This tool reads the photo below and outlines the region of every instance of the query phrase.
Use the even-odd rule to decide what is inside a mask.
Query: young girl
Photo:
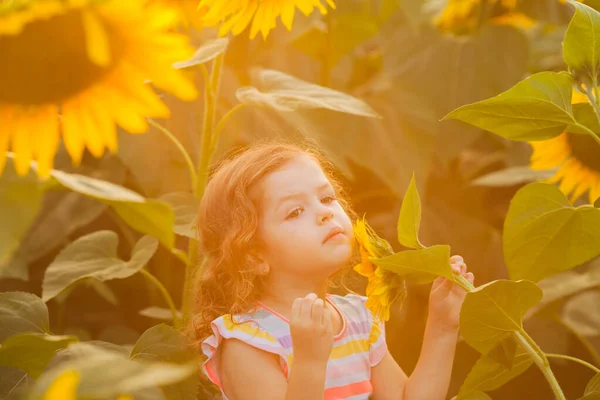
[[[198,287],[197,314],[188,328],[207,357],[203,367],[204,373],[220,388],[224,399],[293,400],[365,399],[442,400],[447,395],[458,332],[458,316],[465,292],[450,281],[439,279],[432,285],[428,319],[421,356],[413,373],[408,378],[387,350],[384,327],[365,306],[365,297],[352,294],[341,296],[327,294],[328,279],[349,264],[353,255],[354,244],[352,214],[332,173],[332,166],[313,149],[284,144],[268,143],[253,146],[221,166],[211,178],[201,202],[197,224],[201,247],[209,260]],[[473,281],[461,257],[451,257],[452,269]]]

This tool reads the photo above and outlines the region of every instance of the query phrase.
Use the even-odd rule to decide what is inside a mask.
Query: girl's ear
[[[249,257],[251,261],[254,266],[255,272],[259,275],[267,275],[269,272],[270,268],[268,263],[259,253],[259,252],[254,251],[249,254]]]

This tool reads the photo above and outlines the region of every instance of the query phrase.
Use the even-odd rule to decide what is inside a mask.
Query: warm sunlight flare
[[[306,16],[314,12],[315,8],[322,14],[327,14],[327,8],[323,5],[321,0],[201,0],[198,7],[205,14],[203,20],[206,26],[215,26],[220,25],[219,32],[220,37],[226,35],[230,32],[234,35],[240,35],[251,22],[250,38],[254,38],[260,31],[265,39],[271,30],[275,28],[277,18],[281,16],[281,21],[288,30],[292,28],[296,7]],[[328,6],[335,9],[335,3],[331,0],[325,0]]]
[[[150,86],[148,82],[185,100],[192,100],[198,95],[195,87],[172,64],[190,57],[193,52],[185,36],[170,31],[177,20],[177,12],[158,3],[149,4],[144,0],[115,1],[73,0],[66,1],[48,0],[31,2],[12,2],[13,6],[0,7],[0,52],[9,62],[0,63],[0,119],[4,123],[0,132],[0,172],[5,162],[5,153],[9,148],[15,155],[15,166],[18,174],[26,174],[32,160],[37,161],[39,176],[48,176],[61,136],[74,165],[79,164],[86,148],[96,157],[102,156],[106,147],[113,152],[118,151],[116,124],[131,133],[144,133],[147,129],[146,117],[168,117],[170,112]]]
[[[398,300],[402,301],[406,295],[405,281],[397,275],[384,270],[374,265],[368,258],[380,258],[395,253],[387,241],[379,237],[363,218],[356,221],[354,228],[354,235],[360,247],[361,263],[355,266],[354,270],[358,273],[368,278],[368,282],[366,290],[367,299],[366,305],[380,320],[387,321],[390,317],[390,309],[393,303]]]

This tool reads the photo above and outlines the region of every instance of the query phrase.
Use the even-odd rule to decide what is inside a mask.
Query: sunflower
[[[158,3],[149,3],[145,0],[17,0],[0,7],[0,53],[5,61],[0,64],[0,173],[5,162],[6,150],[10,148],[14,154],[15,168],[20,175],[28,172],[31,160],[37,161],[39,176],[48,176],[61,137],[74,164],[78,165],[86,148],[96,157],[100,157],[106,148],[117,152],[116,124],[131,133],[144,133],[147,129],[146,117],[169,117],[169,111],[147,82],[151,81],[157,87],[186,100],[194,99],[197,95],[196,87],[171,65],[194,54],[186,36],[171,32],[171,28],[177,21],[177,12]]]
[[[379,237],[367,223],[364,218],[357,220],[354,226],[354,235],[358,243],[361,256],[361,262],[353,268],[359,274],[368,278],[368,282],[366,290],[367,299],[366,305],[379,320],[385,321],[389,320],[391,306],[398,300],[402,301],[406,295],[405,280],[394,273],[375,266],[370,259],[384,257],[395,253],[387,241]]]
[[[252,22],[250,33],[250,38],[254,38],[260,30],[264,39],[276,25],[276,18],[281,16],[281,21],[287,29],[291,31],[296,7],[306,16],[310,15],[316,7],[324,15],[328,11],[320,0],[201,0],[198,7],[204,13],[203,22],[206,26],[215,26],[222,24],[219,29],[219,35],[224,36],[230,32],[234,35],[239,35]],[[335,9],[335,4],[333,0],[325,0],[328,6]]]
[[[556,137],[545,141],[529,142],[533,149],[530,161],[530,167],[535,170],[547,170],[558,168],[553,177],[548,180],[549,183],[559,183],[559,189],[573,202],[583,195],[587,190],[589,202],[592,203],[600,197],[600,148],[595,140],[591,136],[587,135],[565,132]],[[587,98],[578,92],[574,90],[572,103],[587,102]]]
[[[435,23],[440,28],[444,30],[451,30],[462,27],[469,28],[477,21],[478,13],[479,9],[487,4],[493,5],[499,2],[501,6],[509,11],[515,9],[518,0],[448,0],[446,6],[436,19]]]

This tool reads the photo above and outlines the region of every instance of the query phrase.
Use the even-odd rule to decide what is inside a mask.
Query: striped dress
[[[327,301],[338,310],[343,320],[343,329],[334,338],[333,348],[327,365],[324,398],[326,400],[342,399],[355,400],[367,400],[372,393],[371,376],[371,367],[379,363],[387,352],[387,348],[383,323],[375,321],[371,313],[365,306],[366,297],[350,294],[345,296],[327,295]],[[202,343],[202,351],[208,357],[203,366],[203,370],[210,380],[220,388],[224,399],[228,399],[223,392],[218,366],[219,346],[223,339],[235,338],[264,351],[278,355],[282,372],[288,379],[292,365],[293,355],[289,320],[262,304],[250,315],[223,315],[212,322],[213,334]]]

